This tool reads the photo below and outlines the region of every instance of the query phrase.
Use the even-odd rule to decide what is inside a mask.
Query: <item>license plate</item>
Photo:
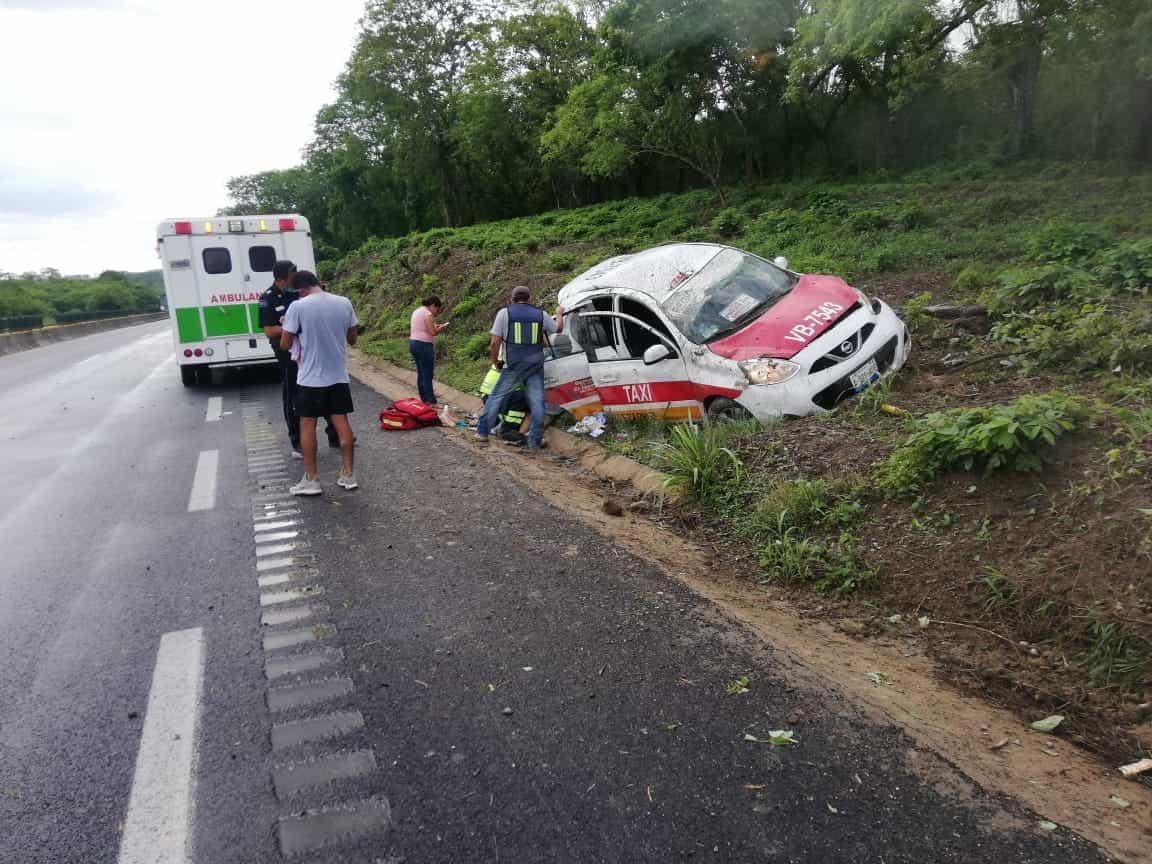
[[[865,390],[872,383],[879,379],[879,373],[877,364],[875,359],[871,359],[863,366],[849,376],[853,388],[858,392]]]

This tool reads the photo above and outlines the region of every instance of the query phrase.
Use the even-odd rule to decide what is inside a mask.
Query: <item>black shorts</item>
[[[310,387],[297,385],[295,399],[295,409],[298,417],[316,418],[334,415],[345,415],[353,412],[353,404],[349,384],[342,383],[323,387]]]

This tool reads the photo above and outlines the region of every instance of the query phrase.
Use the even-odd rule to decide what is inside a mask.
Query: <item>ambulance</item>
[[[619,416],[647,416],[670,420],[774,418],[822,413],[894,374],[907,360],[911,347],[907,329],[890,307],[834,276],[794,273],[782,257],[771,261],[734,247],[705,243],[674,243],[604,261],[569,282],[559,291],[558,301],[565,309],[565,332],[554,337],[544,373],[547,401],[579,418],[602,411]]]
[[[258,321],[258,303],[261,293],[273,284],[272,270],[276,260],[289,259],[301,270],[316,270],[309,223],[298,213],[248,216],[223,216],[173,219],[160,222],[156,233],[176,355],[184,386],[210,383],[211,369],[273,363],[276,359]]]

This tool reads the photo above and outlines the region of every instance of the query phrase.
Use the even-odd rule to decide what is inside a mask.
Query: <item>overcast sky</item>
[[[18,273],[52,266],[66,273],[97,273],[104,269],[143,270],[156,268],[154,225],[166,217],[211,215],[228,202],[224,184],[231,176],[294,166],[310,139],[316,110],[333,98],[332,85],[351,53],[364,0],[297,2],[290,0],[0,0],[0,270]]]

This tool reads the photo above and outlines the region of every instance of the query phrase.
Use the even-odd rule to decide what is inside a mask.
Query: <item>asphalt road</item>
[[[284,492],[297,475],[279,420],[278,385],[264,376],[233,376],[201,390],[180,386],[166,323],[101,334],[0,358],[0,727],[0,863],[113,862],[421,862],[1087,862],[1100,854],[1065,830],[1043,830],[1036,815],[985,793],[890,726],[879,725],[649,565],[630,556],[435,430],[387,434],[374,428],[381,397],[355,385],[359,491],[335,488],[336,453],[320,454],[325,496],[296,502]],[[773,730],[791,730],[797,743],[769,744]],[[748,693],[725,692],[744,675]]]

